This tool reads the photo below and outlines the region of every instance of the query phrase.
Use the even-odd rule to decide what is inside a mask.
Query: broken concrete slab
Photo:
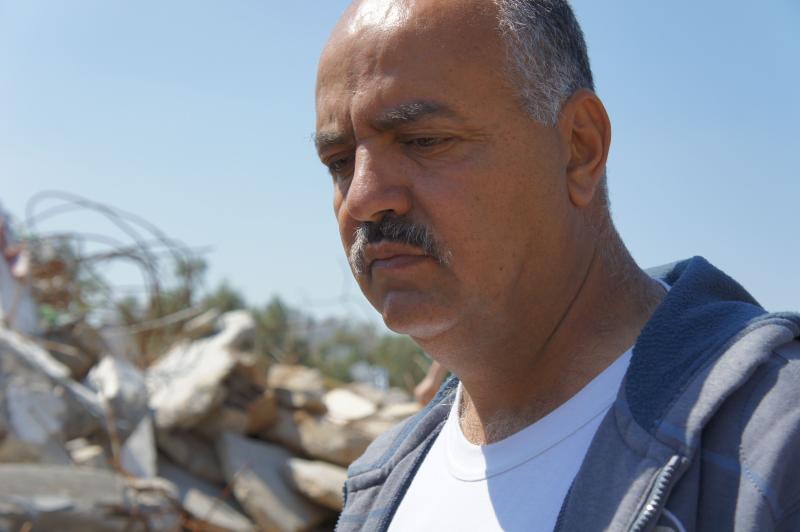
[[[377,409],[376,405],[367,399],[349,390],[341,388],[337,388],[326,393],[323,399],[329,419],[342,424],[366,418],[376,413]]]
[[[277,422],[259,435],[263,439],[279,443],[298,453],[346,467],[362,454],[372,440],[365,432],[353,429],[351,426],[335,424],[323,416],[315,416],[303,411],[295,411],[279,408]]]
[[[137,427],[126,439],[120,450],[120,464],[126,473],[139,478],[154,478],[157,472],[156,463],[157,458],[155,435],[152,421],[149,416],[145,416],[140,421]]]
[[[72,380],[69,370],[44,349],[31,340],[13,331],[0,327],[0,383],[16,378],[22,378],[38,382],[48,382],[52,385],[58,385],[68,399],[70,410],[74,410],[73,425],[80,423],[93,425],[85,429],[98,427],[104,420],[104,413],[101,403],[93,392],[82,385]]]
[[[255,532],[255,525],[242,513],[234,507],[235,503],[224,496],[225,488],[205,481],[187,472],[161,456],[158,461],[158,468],[159,476],[168,480],[176,486],[180,502],[183,507],[198,523],[203,531],[214,532]]]
[[[316,503],[336,511],[341,511],[343,506],[343,488],[347,475],[346,469],[326,462],[318,461],[311,461],[298,458],[290,458],[286,465],[285,474],[297,491]]]
[[[221,331],[216,335],[193,342],[180,342],[148,369],[146,376],[147,387],[150,393],[150,407],[154,411],[156,426],[161,429],[182,428],[191,428],[199,422],[215,407],[222,403],[226,392],[222,384],[237,363],[237,347],[254,333],[255,323],[250,313],[243,311],[233,311],[220,316]]]
[[[286,450],[276,446],[248,439],[232,433],[224,433],[218,441],[218,449],[226,476],[233,486],[234,494],[239,502],[261,529],[268,531],[297,531],[308,530],[328,518],[330,514],[327,510],[308,501],[293,490],[289,485],[283,474],[288,460],[291,456]]]
[[[51,387],[50,383],[42,382],[24,382],[20,377],[4,383],[4,400],[9,429],[3,449],[6,461],[28,461],[67,465],[71,464],[71,459],[63,446],[63,434],[66,430],[68,411],[64,400]],[[13,455],[12,450],[23,451],[21,455]]]
[[[185,431],[158,431],[156,435],[158,448],[174,462],[194,475],[213,483],[225,483],[225,478],[215,450],[214,446],[205,439],[196,434]]]
[[[144,374],[141,370],[127,360],[111,356],[106,356],[90,371],[85,380],[86,386],[95,391],[108,406],[112,409],[118,435],[123,440],[139,426],[141,420],[149,414],[148,395]]]
[[[181,519],[174,503],[178,493],[174,486],[165,481],[147,485],[128,482],[124,477],[108,471],[49,465],[0,464],[0,528],[18,530],[27,525],[32,530],[57,530],[67,532],[79,531],[168,530],[177,528]]]

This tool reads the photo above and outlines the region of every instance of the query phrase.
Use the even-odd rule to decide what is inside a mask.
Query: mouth
[[[364,251],[364,255],[366,271],[371,273],[377,270],[385,271],[403,269],[431,259],[432,258],[421,249],[416,247],[404,244],[383,241],[376,243],[367,245]]]

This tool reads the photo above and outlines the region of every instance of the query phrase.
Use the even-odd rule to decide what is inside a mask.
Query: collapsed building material
[[[326,409],[322,399],[327,391],[322,374],[319,370],[298,365],[286,364],[272,364],[269,369],[267,386],[275,391],[278,403],[285,408],[294,409],[301,409],[311,412],[322,414]]]
[[[200,529],[206,532],[256,532],[255,525],[246,517],[225,497],[224,489],[203,480],[188,473],[164,458],[159,458],[158,467],[159,476],[172,482],[178,490],[178,497],[184,510],[190,514]]]
[[[120,466],[129,474],[142,478],[153,478],[156,473],[156,445],[153,426],[148,406],[148,396],[143,373],[127,360],[106,355],[90,372],[86,379],[87,385],[94,390],[105,404],[109,421],[113,421],[113,437],[120,441]]]
[[[367,399],[347,389],[334,389],[324,395],[323,402],[326,407],[328,418],[335,422],[343,424],[354,421],[366,418],[376,413],[377,409],[376,405]]]
[[[260,434],[261,438],[281,444],[302,455],[344,466],[348,465],[362,454],[372,440],[365,433],[347,425],[341,425],[334,423],[323,416],[314,415],[304,411],[292,411],[280,408],[278,412],[278,418],[275,424]]]
[[[88,389],[70,379],[68,370],[37,345],[10,330],[0,328],[0,426],[4,427],[0,442],[0,461],[39,461],[63,464],[71,463],[69,456],[62,446],[65,441],[90,434],[102,427],[102,411],[98,401]]]
[[[332,516],[330,512],[314,504],[295,492],[286,481],[283,473],[291,454],[280,447],[247,439],[232,433],[227,433],[222,435],[218,441],[218,447],[226,477],[233,487],[233,491],[237,499],[262,530],[288,532],[309,530]]]
[[[157,431],[157,444],[159,449],[174,462],[192,474],[212,483],[224,483],[225,478],[213,445],[204,438],[194,433],[186,431]]]
[[[296,490],[315,502],[338,512],[342,510],[343,502],[343,487],[347,477],[347,473],[345,468],[320,461],[312,461],[296,458],[292,458],[287,461],[285,470],[287,477]]]
[[[162,480],[156,483],[134,483],[111,471],[51,465],[0,464],[0,530],[56,530],[64,532],[173,530],[179,526],[180,515],[175,504],[178,492],[172,484]]]
[[[191,428],[207,416],[212,409],[222,403],[225,393],[222,383],[237,363],[237,347],[246,338],[252,335],[255,325],[252,316],[244,311],[234,311],[221,316],[221,330],[217,335],[192,342],[180,342],[148,369],[146,379],[150,397],[150,406],[154,412],[156,426],[160,429]]]

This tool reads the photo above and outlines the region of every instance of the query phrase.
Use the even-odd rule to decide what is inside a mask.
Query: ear
[[[577,207],[585,207],[589,205],[597,193],[604,175],[610,145],[611,131],[609,118],[601,101],[593,92],[587,89],[579,89],[564,103],[559,117],[558,128],[563,141],[569,149],[569,157],[566,168],[567,185],[571,202]]]

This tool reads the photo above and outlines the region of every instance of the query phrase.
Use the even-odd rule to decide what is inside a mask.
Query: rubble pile
[[[332,387],[315,368],[273,362],[251,351],[255,322],[247,311],[187,313],[163,355],[131,356],[118,346],[132,343],[119,326],[111,332],[83,321],[60,324],[43,332],[35,325],[31,284],[12,272],[16,265],[7,252],[0,260],[0,499],[0,530],[124,531],[145,530],[264,531],[330,530],[342,505],[342,490],[347,466],[380,433],[420,408],[401,390],[382,391],[361,383]]]
[[[378,434],[419,408],[397,390],[390,395],[361,385],[328,389],[318,370],[297,365],[271,364],[241,348],[254,328],[251,316],[243,310],[220,314],[206,336],[179,339],[167,353],[145,368],[107,353],[79,380],[73,379],[70,369],[30,337],[0,326],[0,530],[139,530],[322,530],[330,528],[341,505],[345,468]]]

